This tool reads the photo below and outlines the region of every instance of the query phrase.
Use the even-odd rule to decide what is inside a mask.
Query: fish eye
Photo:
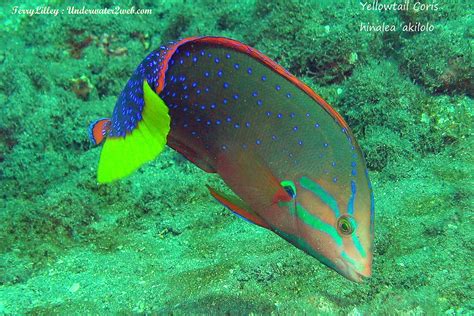
[[[337,228],[339,232],[343,235],[351,235],[354,231],[354,226],[350,217],[351,216],[345,215],[343,215],[339,217],[337,221]]]

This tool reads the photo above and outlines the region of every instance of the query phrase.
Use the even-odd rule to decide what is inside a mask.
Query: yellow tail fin
[[[142,119],[133,131],[124,137],[107,137],[102,149],[99,162],[97,179],[99,183],[108,183],[126,177],[139,168],[143,164],[156,158],[163,150],[167,141],[167,136],[170,129],[170,117],[168,113],[168,108],[164,102],[150,87],[145,79],[143,83],[144,101],[145,102],[142,114]]]

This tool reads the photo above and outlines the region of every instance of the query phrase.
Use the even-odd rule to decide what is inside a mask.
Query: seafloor
[[[43,2],[2,1],[0,63],[0,314],[113,314],[118,313],[197,314],[342,314],[473,315],[473,262],[474,159],[473,155],[474,97],[474,18],[472,1],[436,1],[438,10],[364,11],[358,2],[283,1],[126,1],[120,6],[153,9],[153,15],[21,15],[11,13],[15,6],[32,9]],[[96,185],[96,170],[100,149],[90,146],[86,127],[91,120],[110,114],[119,93],[140,60],[154,48],[169,40],[196,35],[221,35],[241,40],[269,55],[316,90],[347,119],[366,155],[376,201],[375,254],[372,278],[360,285],[350,282],[276,236],[231,214],[208,194],[205,183],[217,183],[218,178],[207,174],[170,149],[127,179],[108,185]],[[360,31],[361,23],[373,25],[418,23],[435,27],[431,32]],[[65,9],[68,5],[83,6],[80,1],[46,1],[51,9]],[[113,7],[118,3],[106,0],[85,6],[91,8]]]

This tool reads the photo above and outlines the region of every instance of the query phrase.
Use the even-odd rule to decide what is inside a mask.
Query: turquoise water
[[[473,313],[472,246],[473,187],[474,67],[474,7],[470,1],[408,2],[407,10],[403,6],[377,10],[377,2],[359,2],[267,1],[202,1],[104,1],[91,4],[76,2],[74,11],[68,1],[36,1],[26,5],[12,1],[1,4],[0,94],[0,314],[272,314],[428,314],[469,315]],[[155,160],[122,181],[98,186],[95,179],[100,148],[91,147],[87,133],[88,123],[111,112],[121,90],[140,61],[154,48],[171,40],[198,35],[228,36],[259,49],[301,79],[332,105],[348,122],[365,154],[375,196],[375,246],[372,278],[361,284],[349,281],[273,234],[235,216],[211,197],[205,185],[222,186],[219,177],[206,173],[169,148]],[[83,6],[89,9],[113,8],[118,14],[80,12]],[[118,13],[120,9],[150,9],[142,14]]]

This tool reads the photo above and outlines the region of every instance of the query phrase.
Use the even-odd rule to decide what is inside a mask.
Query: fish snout
[[[372,267],[371,260],[367,260],[367,262],[359,262],[355,264],[349,262],[341,259],[337,259],[335,263],[336,263],[337,271],[342,275],[348,279],[352,281],[360,283],[371,277],[372,273]]]
[[[362,270],[357,270],[353,268],[349,268],[348,271],[347,277],[351,280],[360,283],[365,281],[369,278],[370,278],[372,273],[370,264]]]

